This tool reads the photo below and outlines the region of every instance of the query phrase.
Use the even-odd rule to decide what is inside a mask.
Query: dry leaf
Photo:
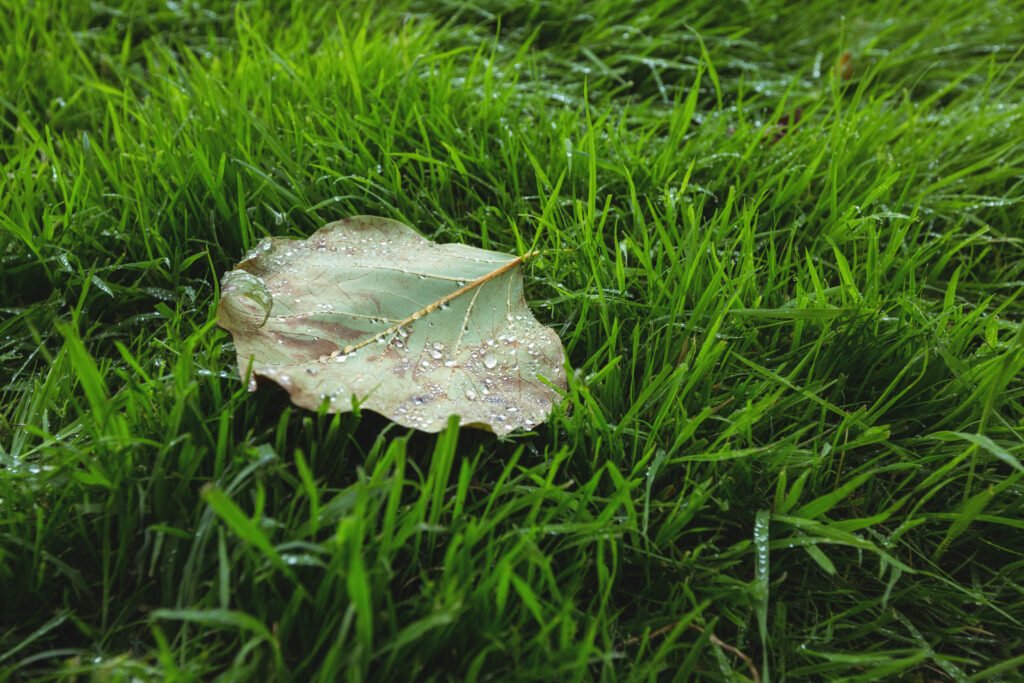
[[[836,64],[835,71],[842,81],[848,81],[852,79],[854,74],[854,70],[852,54],[848,51],[844,51],[840,56]]]
[[[562,344],[554,331],[538,323],[524,302],[521,258],[459,244],[435,244],[399,222],[365,215],[328,224],[304,241],[281,238],[266,239],[224,278],[218,313],[218,324],[232,332],[243,377],[252,363],[250,390],[255,390],[257,378],[269,378],[284,388],[298,406],[317,410],[326,400],[329,412],[351,411],[353,401],[408,427],[434,433],[444,428],[450,415],[459,415],[463,425],[480,426],[501,434],[543,423],[565,384]]]
[[[771,141],[776,144],[784,137],[789,134],[802,119],[802,108],[798,107],[790,113],[784,114],[779,120],[775,127],[775,131]]]

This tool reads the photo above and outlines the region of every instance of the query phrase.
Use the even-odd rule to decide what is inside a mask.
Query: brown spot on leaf
[[[304,336],[293,335],[283,332],[275,331],[270,334],[274,341],[288,348],[289,353],[293,354],[297,362],[306,362],[317,359],[322,356],[329,355],[333,352],[339,350],[339,345],[327,339],[303,335]]]
[[[305,319],[300,322],[307,327],[318,329],[325,336],[344,342],[349,342],[361,338],[366,333],[338,322],[333,322],[310,319]]]

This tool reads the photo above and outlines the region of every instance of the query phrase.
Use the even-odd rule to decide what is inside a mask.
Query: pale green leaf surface
[[[295,404],[314,410],[326,402],[331,413],[351,410],[354,401],[403,425],[430,432],[443,430],[450,415],[459,415],[462,424],[480,426],[501,434],[544,422],[565,383],[562,345],[556,333],[535,320],[524,301],[521,258],[459,244],[435,244],[401,223],[383,218],[362,216],[328,224],[304,241],[281,238],[266,239],[225,277],[218,312],[219,324],[233,333],[241,375],[252,365],[250,389],[255,390],[259,378],[268,378],[287,390]]]

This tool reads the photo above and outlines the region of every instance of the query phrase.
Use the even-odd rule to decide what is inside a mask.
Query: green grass
[[[788,2],[495,0],[344,4],[206,0],[0,0],[0,680],[340,680],[753,680],[1015,681],[1024,675],[1024,159],[1024,8],[1019,1]],[[306,235],[331,219],[370,213],[405,221],[432,238],[518,253],[541,250],[526,269],[528,300],[567,345],[570,381],[563,405],[545,426],[507,439],[452,428],[434,437],[398,428],[377,415],[318,415],[291,407],[282,390],[244,392],[228,335],[213,323],[219,277],[264,235]]]

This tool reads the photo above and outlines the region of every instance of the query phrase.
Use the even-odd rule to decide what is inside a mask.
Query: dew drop
[[[477,396],[476,392],[471,388],[467,388],[465,392],[465,397],[469,400],[476,400]]]
[[[491,353],[487,353],[484,357],[483,362],[484,366],[489,369],[493,369],[497,366],[498,362],[497,358]]]
[[[429,354],[433,359],[438,360],[442,358],[443,354],[439,351],[435,349],[430,349]]]

